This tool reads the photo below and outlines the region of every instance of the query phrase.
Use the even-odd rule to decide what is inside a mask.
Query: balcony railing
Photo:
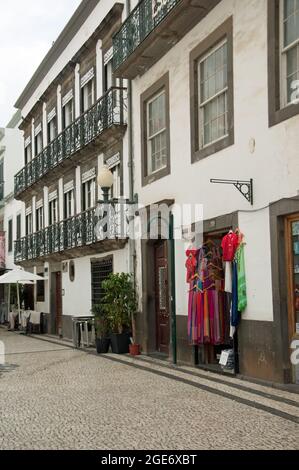
[[[93,208],[79,214],[47,227],[40,231],[26,236],[14,242],[14,257],[16,263],[33,260],[39,258],[49,257],[50,255],[61,254],[68,250],[80,248],[89,245],[106,240],[125,240],[128,236],[129,230],[126,220],[125,210],[123,204],[116,205],[112,213],[107,218],[104,218],[106,213],[100,214],[99,209]],[[112,207],[107,209],[112,211]]]
[[[120,30],[116,34],[113,39],[113,69],[116,70],[135,50],[146,38],[167,16],[171,11],[181,0],[141,0],[123,24]]]
[[[99,136],[107,129],[115,125],[120,126],[126,124],[126,88],[112,87],[89,109],[64,130],[39,154],[23,168],[20,172],[15,175],[15,196],[17,196],[61,163],[72,156]]]

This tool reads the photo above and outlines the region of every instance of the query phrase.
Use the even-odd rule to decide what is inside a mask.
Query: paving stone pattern
[[[50,342],[13,333],[0,329],[0,341],[4,342],[6,350],[6,363],[0,367],[0,449],[152,449],[156,450],[221,449],[298,449],[299,436],[297,423],[276,415],[276,411],[282,411],[287,416],[299,419],[299,402],[298,395],[244,382],[252,391],[243,391],[233,388],[236,379],[229,378],[225,384],[210,382],[210,375],[198,377],[167,368],[162,363],[123,356],[99,356],[70,348],[66,344]],[[269,397],[255,395],[255,390],[269,393]],[[239,403],[234,397],[246,399],[250,404]],[[255,404],[268,407],[269,411],[256,408]],[[211,392],[201,389],[202,385],[212,388]],[[224,391],[232,398],[220,396]],[[194,385],[177,379],[192,381]]]

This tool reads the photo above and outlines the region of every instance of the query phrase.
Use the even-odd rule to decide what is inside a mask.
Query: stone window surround
[[[197,46],[190,52],[190,105],[191,127],[191,164],[200,160],[218,152],[234,144],[234,88],[233,65],[233,17],[229,17],[226,21],[215,30]],[[203,148],[199,148],[199,137],[198,96],[198,60],[205,55],[226,37],[227,41],[228,61],[228,90],[227,95],[228,117],[228,127],[229,135],[220,140],[212,143]]]
[[[142,93],[140,98],[141,132],[141,155],[142,177],[142,185],[143,187],[170,174],[171,173],[170,154],[170,119],[169,96],[169,72],[167,72],[151,86],[146,91]],[[167,137],[166,135],[167,153],[167,162],[166,167],[150,175],[147,174],[147,105],[148,101],[163,89],[165,90],[166,100],[166,129]]]
[[[268,85],[269,127],[274,126],[299,114],[299,103],[294,105],[289,105],[281,109],[281,94],[280,85],[281,81],[280,66],[280,0],[268,0]]]

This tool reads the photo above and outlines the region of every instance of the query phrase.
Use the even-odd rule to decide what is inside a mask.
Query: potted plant
[[[131,274],[120,273],[116,274],[112,274],[101,284],[104,292],[103,299],[103,306],[104,310],[107,314],[111,328],[111,342],[112,352],[118,354],[128,353],[129,351],[130,342],[134,343],[132,339],[130,340],[131,334],[134,330],[134,326],[132,320],[135,314],[137,306],[134,285]]]
[[[91,310],[94,316],[95,320],[96,344],[96,349],[98,354],[108,353],[110,344],[109,329],[109,323],[107,315],[100,304],[94,304]]]

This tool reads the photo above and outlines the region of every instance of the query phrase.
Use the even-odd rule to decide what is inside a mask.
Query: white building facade
[[[238,361],[235,371],[243,375],[276,382],[298,382],[298,368],[290,360],[292,342],[299,335],[298,290],[298,241],[299,203],[298,190],[299,106],[298,102],[299,76],[299,4],[293,0],[207,1],[171,0],[162,2],[141,0],[135,8],[114,39],[114,71],[116,77],[132,79],[133,139],[135,170],[135,189],[144,207],[163,202],[168,205],[203,204],[203,240],[212,239],[217,245],[229,231],[239,229],[244,235],[247,290],[247,308],[242,314],[233,345]],[[142,240],[137,242],[137,278],[139,286],[141,313],[138,320],[139,339],[146,353],[160,352],[172,357],[175,340],[178,360],[214,369],[223,348],[202,344],[193,345],[188,338],[188,285],[186,281],[186,243],[176,242],[174,266],[170,266],[169,250],[164,240]],[[246,197],[231,184],[211,184],[211,178],[249,183],[241,188]],[[172,314],[173,301],[171,283],[175,278],[175,320]],[[183,230],[182,224],[174,212],[174,229]],[[176,334],[171,330],[176,320]],[[172,267],[175,275],[169,276]]]
[[[91,306],[100,302],[101,292],[100,283],[112,272],[126,272],[131,271],[129,247],[126,239],[99,240],[94,234],[97,221],[97,201],[102,198],[102,192],[97,183],[98,172],[105,164],[112,170],[114,180],[110,195],[116,197],[129,196],[127,112],[127,87],[125,81],[114,78],[112,70],[112,36],[120,26],[126,14],[125,2],[112,2],[108,0],[84,0],[52,47],[17,101],[16,106],[21,110],[22,122],[20,128],[24,134],[24,159],[22,167],[15,175],[15,198],[24,204],[24,235],[15,241],[15,262],[25,268],[43,276],[45,281],[35,288],[29,307],[45,313],[48,333],[72,337],[72,317],[91,315]]]
[[[17,111],[5,128],[0,129],[0,189],[1,191],[0,202],[0,268],[2,274],[8,270],[15,268],[14,257],[14,241],[18,238],[22,237],[24,233],[24,228],[22,224],[25,212],[23,203],[14,199],[14,174],[21,168],[23,161],[23,138],[22,133],[18,128],[21,118],[20,112]],[[1,322],[6,318],[8,307],[8,292],[3,284],[0,291],[1,313],[2,313]]]

